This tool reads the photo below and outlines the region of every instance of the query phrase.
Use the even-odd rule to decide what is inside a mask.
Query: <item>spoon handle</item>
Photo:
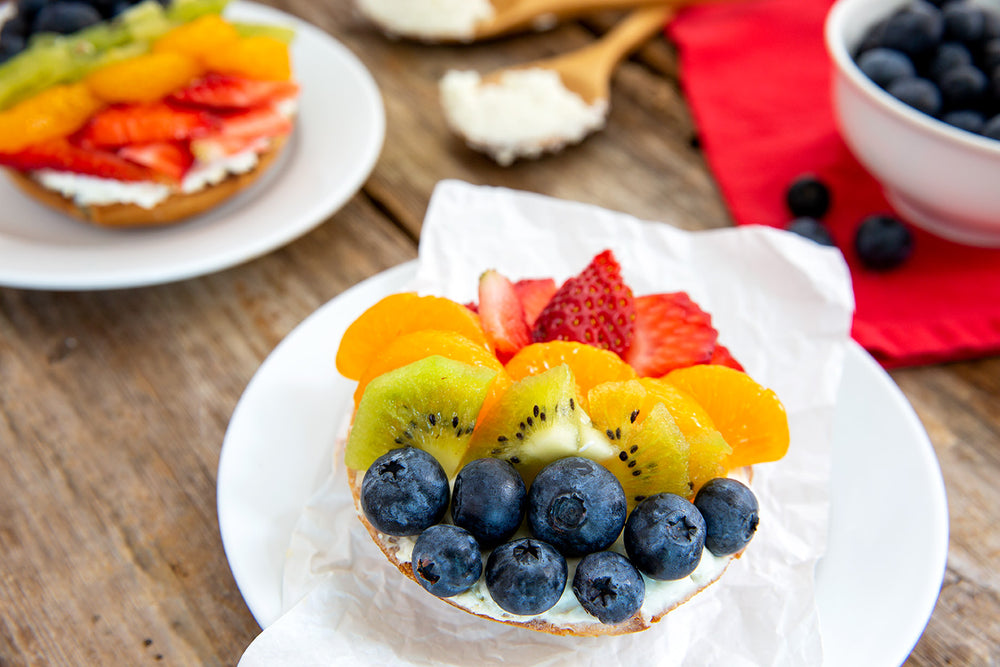
[[[605,64],[609,71],[624,57],[649,38],[663,28],[668,20],[675,12],[674,4],[662,4],[636,9],[593,45],[593,49],[601,54],[600,60]]]
[[[662,5],[664,0],[516,0],[511,3],[503,3],[503,11],[499,11],[494,18],[476,25],[476,39],[491,38],[537,24],[543,25],[551,21],[560,21],[585,15],[596,11],[632,8],[651,5]]]

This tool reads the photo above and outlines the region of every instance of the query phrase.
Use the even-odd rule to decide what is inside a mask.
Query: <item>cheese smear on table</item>
[[[566,88],[557,72],[541,68],[504,71],[497,83],[484,83],[478,73],[467,71],[449,71],[440,82],[440,94],[448,124],[473,148],[489,155],[500,164],[506,166],[519,157],[535,158],[546,152],[554,152],[569,144],[577,143],[591,133],[604,127],[609,103],[605,98],[589,105],[581,96]]]
[[[361,12],[388,32],[415,38],[471,40],[475,35],[475,27],[478,23],[491,19],[494,15],[494,9],[489,0],[357,0],[357,7]]]

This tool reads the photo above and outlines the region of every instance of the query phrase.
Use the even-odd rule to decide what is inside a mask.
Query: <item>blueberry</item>
[[[49,0],[17,0],[17,14],[22,17],[30,24],[34,19],[42,8],[49,4]]]
[[[955,109],[973,108],[979,105],[983,100],[987,91],[988,81],[985,75],[977,68],[971,65],[960,65],[950,70],[941,77],[940,84],[940,89],[943,105],[948,108]]]
[[[915,69],[911,60],[906,54],[896,50],[884,48],[874,48],[863,53],[857,60],[858,67],[876,84],[884,88],[897,79],[909,76],[915,76]]]
[[[620,623],[632,617],[640,608],[644,600],[645,584],[641,575],[628,559],[619,553],[608,551],[603,551],[587,555],[578,564],[572,583],[573,592],[581,605],[587,612],[605,624],[613,624]]]
[[[913,252],[913,240],[911,232],[902,222],[895,218],[882,215],[874,215],[863,220],[858,229],[855,238],[855,249],[861,261],[866,267],[876,270],[887,270],[895,267],[906,261]]]
[[[979,52],[979,62],[981,69],[985,72],[994,72],[1000,64],[1000,38],[993,38],[983,43]]]
[[[0,30],[0,61],[4,61],[20,53],[25,49],[27,44],[24,32],[24,22],[18,17],[14,17],[5,23]]]
[[[479,544],[469,532],[458,526],[447,524],[438,524],[425,529],[417,539],[412,554],[412,572],[417,581],[429,592],[439,597],[450,597],[464,592],[473,586],[479,579],[483,571],[482,556]]]
[[[983,40],[990,40],[1000,38],[1000,13],[989,11],[985,11],[984,16]]]
[[[694,503],[704,518],[707,530],[705,541],[706,548],[716,556],[730,555],[740,551],[748,544],[755,533],[759,522],[759,509],[757,500],[751,490],[739,481],[727,478],[715,478],[706,483],[699,491],[695,499]]]
[[[633,564],[642,572],[652,578],[660,580],[674,580],[686,577],[696,569],[701,558],[706,536],[706,524],[698,509],[687,500],[674,494],[660,493],[643,500],[630,514],[624,530],[624,542],[627,553]]]
[[[977,42],[983,38],[985,27],[985,15],[982,9],[965,0],[949,3],[940,10],[944,25],[944,38],[969,44]]]
[[[601,465],[581,457],[567,457],[549,464],[538,473],[529,490],[527,516],[529,528],[534,536],[549,543],[566,556],[578,556],[605,549],[613,543],[621,532],[627,516],[626,498],[620,483],[614,475]]]
[[[825,215],[829,208],[831,199],[829,190],[825,183],[815,176],[807,174],[796,178],[787,189],[786,196],[786,203],[790,212],[796,217],[808,216],[819,219]]]
[[[99,12],[92,6],[84,2],[55,2],[42,8],[38,13],[33,24],[33,32],[47,32],[63,34],[70,34],[101,22],[102,18]]]
[[[476,459],[465,466],[457,475],[454,485],[452,503],[452,517],[455,523],[469,531],[484,548],[490,548],[507,540],[516,532],[524,517],[527,503],[526,487],[518,471],[508,461],[492,458]]]
[[[981,132],[982,135],[991,139],[1000,140],[1000,113],[986,122]]]
[[[945,113],[941,121],[958,128],[976,134],[981,132],[986,121],[982,113],[974,110],[959,110]]]
[[[862,39],[855,51],[855,59],[859,58],[862,54],[872,49],[882,47],[882,40],[888,19],[887,18],[879,21],[870,27],[867,32],[863,35]]]
[[[813,218],[805,217],[801,217],[794,220],[788,225],[787,230],[825,246],[836,246],[828,230],[824,224]]]
[[[433,456],[422,450],[411,447],[406,447],[392,450],[378,458],[365,473],[360,493],[362,510],[370,523],[380,532],[394,536],[417,535],[430,526],[439,523],[447,511],[449,496],[448,479],[442,467]]]
[[[927,67],[927,73],[930,79],[936,82],[940,82],[941,77],[953,68],[963,65],[971,65],[973,61],[972,54],[965,45],[953,42],[944,42],[937,48]]]
[[[940,112],[942,105],[941,93],[937,87],[929,80],[917,77],[907,77],[895,81],[887,88],[887,92],[906,104],[928,115],[935,116]]]
[[[556,604],[565,589],[568,575],[568,568],[565,558],[549,544],[532,538],[523,538],[502,545],[493,550],[487,561],[485,572],[486,585],[493,600],[504,610],[517,615],[530,615],[542,613]]]
[[[881,45],[901,51],[912,57],[923,55],[931,51],[940,43],[944,28],[941,12],[927,3],[919,4],[915,3],[909,7],[898,12],[889,17],[882,36]]]

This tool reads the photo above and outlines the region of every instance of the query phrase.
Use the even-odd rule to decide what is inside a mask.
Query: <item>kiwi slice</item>
[[[529,376],[512,384],[480,418],[480,423],[475,431],[463,463],[479,458],[492,457],[507,460],[518,469],[526,483],[530,484],[542,467],[555,460],[569,456],[582,456],[599,461],[614,453],[607,441],[594,431],[589,418],[580,406],[580,394],[573,375],[568,366],[562,364],[537,375]]]
[[[662,404],[656,404],[650,413],[638,428],[631,429],[622,440],[613,441],[620,446],[617,455],[602,463],[620,480],[626,495],[629,511],[645,498],[658,493],[672,493],[685,497],[692,497],[693,491],[689,474],[689,445],[667,408]]]
[[[465,364],[436,355],[423,359],[381,375],[368,384],[358,406],[346,445],[345,462],[352,469],[365,470],[381,455],[397,447],[412,446],[426,451],[436,458],[450,477],[457,473],[459,462],[465,454],[489,385],[497,371]]]

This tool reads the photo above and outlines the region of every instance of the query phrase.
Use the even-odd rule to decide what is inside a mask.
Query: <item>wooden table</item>
[[[320,228],[273,254],[221,273],[164,286],[119,291],[63,293],[0,289],[0,664],[234,664],[259,630],[240,596],[225,559],[216,520],[215,490],[218,456],[229,417],[246,384],[271,349],[310,312],[358,281],[416,256],[416,243],[432,187],[443,177],[508,186],[601,205],[648,219],[670,219],[688,230],[732,224],[697,147],[695,130],[678,89],[675,54],[662,38],[655,40],[617,73],[608,129],[558,156],[504,170],[465,148],[448,133],[437,105],[436,82],[448,68],[458,66],[485,71],[582,46],[611,25],[613,13],[562,27],[543,37],[533,35],[468,47],[430,47],[386,40],[363,23],[343,0],[283,0],[273,3],[325,29],[356,52],[377,78],[387,106],[388,132],[382,157],[364,189]],[[937,609],[907,665],[1000,665],[1000,432],[1000,359],[901,370],[892,373],[925,424],[941,461],[950,502],[951,540],[948,569]]]

